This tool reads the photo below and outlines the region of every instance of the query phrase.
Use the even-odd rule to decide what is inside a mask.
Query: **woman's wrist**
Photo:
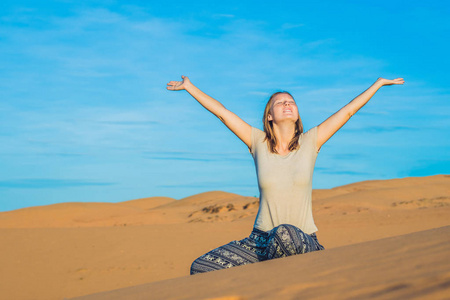
[[[184,87],[186,91],[193,90],[191,89],[195,86],[189,81],[185,81],[184,83]]]
[[[379,88],[385,85],[386,84],[386,80],[385,79],[380,77],[381,78],[378,78],[376,82],[373,84],[378,88]]]
[[[390,80],[383,78],[380,77],[376,82],[381,86],[383,86],[392,84],[392,80]]]

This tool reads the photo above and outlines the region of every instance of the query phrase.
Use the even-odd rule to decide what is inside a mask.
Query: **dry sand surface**
[[[62,299],[142,285],[138,287],[115,292],[108,296],[123,300],[127,292],[132,299],[164,298],[168,289],[172,298],[231,297],[222,299],[240,299],[266,297],[298,298],[300,294],[317,295],[323,298],[373,298],[420,297],[450,298],[449,227],[425,232],[421,231],[450,225],[450,175],[434,176],[360,182],[331,189],[313,190],[313,207],[319,240],[328,250],[319,252],[211,273],[184,277],[189,274],[190,263],[198,256],[220,245],[246,237],[250,233],[258,207],[258,199],[222,192],[208,192],[178,200],[165,197],[155,197],[116,203],[67,203],[23,209],[0,213],[0,260],[1,266],[0,299]],[[273,278],[272,285],[257,285],[268,277]],[[98,294],[88,299],[114,299]],[[203,294],[191,294],[202,288],[210,292]]]
[[[269,261],[195,276],[188,276],[76,298],[78,300],[175,299],[322,299],[371,299],[375,298],[390,299],[448,299],[450,295],[450,226],[436,229],[331,249],[323,252],[318,252]]]

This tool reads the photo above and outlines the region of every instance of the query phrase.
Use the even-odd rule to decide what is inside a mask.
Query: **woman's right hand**
[[[190,81],[188,77],[186,76],[180,76],[182,77],[182,81],[170,81],[167,85],[167,90],[179,91],[180,90],[185,90],[187,85],[190,84]]]

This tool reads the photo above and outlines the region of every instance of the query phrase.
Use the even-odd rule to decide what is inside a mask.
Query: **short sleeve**
[[[257,148],[257,145],[263,141],[265,136],[265,133],[259,129],[254,127],[252,127],[251,136],[251,149],[249,149],[253,157],[255,157],[256,152]]]
[[[317,147],[318,133],[318,126],[316,126],[312,128],[305,133],[308,137],[309,142],[311,146],[314,149],[315,153],[319,153],[320,151],[321,150]]]

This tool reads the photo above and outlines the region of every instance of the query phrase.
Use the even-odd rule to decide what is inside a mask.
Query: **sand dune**
[[[1,267],[0,295],[6,299],[59,299],[84,295],[180,277],[188,274],[191,261],[200,255],[220,245],[246,237],[250,233],[258,207],[257,198],[216,191],[199,194],[179,200],[163,197],[155,197],[133,200],[120,203],[66,203],[23,209],[0,213],[0,259]],[[450,225],[450,175],[438,175],[429,177],[366,181],[329,189],[313,191],[313,207],[319,241],[329,250],[341,247]],[[424,278],[429,275],[424,267]],[[401,260],[401,265],[408,262]]]
[[[151,197],[149,198],[144,198],[126,201],[121,203],[121,204],[129,206],[146,210],[165,205],[176,201],[176,199],[168,197]]]
[[[448,299],[450,295],[450,226],[441,228],[337,248],[329,250],[290,257],[219,271],[163,281],[75,298],[79,300],[172,299],[346,299]]]
[[[13,211],[0,213],[0,228],[52,228],[122,226],[158,224],[169,224],[193,222],[206,222],[231,221],[255,215],[258,208],[258,199],[253,197],[245,197],[240,195],[218,191],[208,192],[188,197],[177,201],[167,197],[156,197],[133,200],[117,203],[65,203],[20,209]]]
[[[204,193],[177,200],[166,197],[152,197],[116,203],[66,203],[21,209],[13,211],[0,213],[0,228],[29,228],[123,226],[153,224],[170,224],[192,222],[208,222],[233,221],[254,216],[258,208],[258,202],[257,198],[217,191]],[[331,189],[313,191],[313,209],[317,220],[322,215],[349,214],[365,212],[396,211],[407,209],[450,207],[450,175],[438,175],[429,177],[371,181],[360,182]]]

